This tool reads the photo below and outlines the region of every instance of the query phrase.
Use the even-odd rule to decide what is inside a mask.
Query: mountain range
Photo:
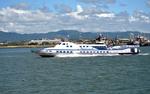
[[[146,35],[144,36],[149,37],[150,35],[150,33],[142,33],[137,31],[133,31],[119,32],[81,32],[74,30],[61,30],[56,32],[40,33],[24,34],[17,33],[13,32],[6,32],[0,31],[0,42],[4,42],[9,41],[13,42],[16,41],[27,41],[35,39],[43,39],[43,38],[47,39],[62,38],[66,38],[70,40],[88,39],[94,39],[100,35],[98,34],[101,34],[105,36],[105,37],[112,38],[117,38],[115,37],[124,38],[129,38],[129,37],[131,34],[136,36],[139,35]]]

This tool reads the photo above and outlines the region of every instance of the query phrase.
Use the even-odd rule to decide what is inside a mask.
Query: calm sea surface
[[[142,54],[138,55],[130,56],[120,56],[106,57],[102,57],[68,58],[42,58],[30,52],[31,48],[24,48],[4,49],[0,49],[0,94],[150,94],[150,47],[141,48]]]

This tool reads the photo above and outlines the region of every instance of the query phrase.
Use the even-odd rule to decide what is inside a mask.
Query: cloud
[[[116,2],[116,0],[77,0],[80,2],[86,4],[90,4],[87,6],[92,5],[96,6],[96,8],[101,8],[108,9],[110,7],[108,5],[117,3]]]
[[[24,2],[20,2],[22,3],[19,3],[15,5],[9,6],[12,8],[25,10],[30,8],[29,4]]]
[[[112,4],[116,3],[116,0],[77,0],[80,2],[92,4],[103,3]]]
[[[150,15],[140,11],[134,11],[133,15],[129,18],[132,18],[128,20],[131,22],[134,21],[139,22],[146,23],[150,24]]]
[[[66,10],[64,7],[63,11],[64,12],[59,13],[48,11],[43,11],[40,9],[34,10],[30,10],[18,9],[10,7],[0,9],[0,30],[7,32],[11,32],[26,33],[31,33],[48,32],[62,30],[66,30],[70,29],[77,30],[84,32],[102,32],[109,31],[113,32],[114,31],[119,31],[134,30],[145,32],[150,32],[150,14],[139,11],[134,11],[133,15],[129,15],[128,12],[124,11],[116,14],[117,13],[110,12],[102,9],[96,8],[96,6],[85,8],[80,5],[77,5],[77,8],[73,11],[74,10],[64,11],[65,10]]]
[[[150,0],[147,0],[146,4],[149,8],[150,6]]]
[[[77,5],[76,8],[77,8],[76,11],[65,14],[66,15],[73,17],[77,19],[83,20],[84,19],[88,17],[87,15],[83,15],[79,14],[82,13],[84,11],[82,7],[79,5]]]
[[[57,4],[55,5],[54,6],[55,10],[60,13],[68,13],[72,11],[72,8],[70,6],[63,4]]]
[[[46,6],[42,6],[44,7],[39,8],[39,10],[46,13],[47,12],[51,12],[51,10]]]

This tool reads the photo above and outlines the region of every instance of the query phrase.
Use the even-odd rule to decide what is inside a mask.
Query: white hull
[[[126,55],[138,54],[139,52],[140,51],[136,48],[130,47],[132,48],[128,47],[123,47],[125,46],[121,47],[122,46],[118,47],[109,47],[108,49],[106,45],[92,44],[85,44],[81,45],[80,43],[80,45],[68,42],[64,42],[60,44],[55,46],[54,48],[45,48],[39,51],[38,54],[42,57],[88,57],[103,56],[111,56]]]
[[[67,55],[68,54],[64,54],[62,55],[57,55],[54,57],[92,57],[105,56],[119,56],[119,54],[98,54],[86,55],[77,54],[73,54]]]

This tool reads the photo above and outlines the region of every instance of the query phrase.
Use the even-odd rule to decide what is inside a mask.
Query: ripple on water
[[[92,57],[60,58],[55,57],[53,58],[42,58],[30,52],[30,48],[22,48],[17,49],[0,49],[0,94],[150,94],[150,67],[149,58],[150,48],[142,48],[143,52],[141,53],[142,55],[125,56],[103,57]]]

